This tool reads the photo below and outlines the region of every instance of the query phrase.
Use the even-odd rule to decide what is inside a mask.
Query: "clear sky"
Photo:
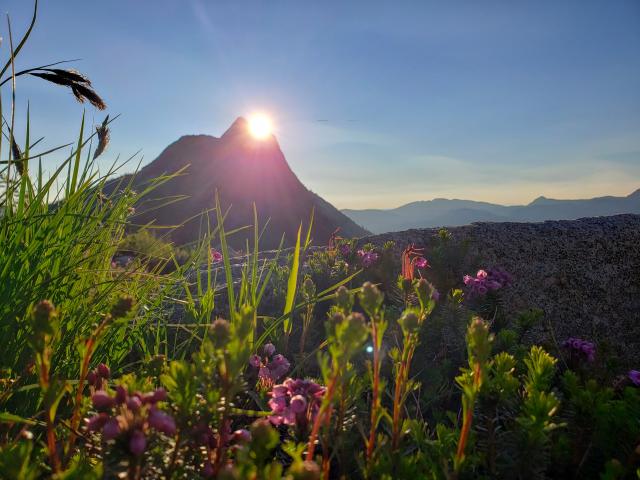
[[[517,1],[320,1],[106,0],[41,0],[40,18],[29,44],[17,61],[19,69],[69,58],[82,58],[74,67],[90,76],[98,92],[107,100],[110,115],[123,114],[112,127],[112,142],[105,160],[142,150],[146,163],[180,135],[202,133],[220,136],[237,116],[260,110],[272,115],[280,144],[292,168],[307,186],[340,208],[393,207],[416,200],[438,197],[484,200],[508,204],[526,203],[541,195],[564,198],[627,194],[640,187],[640,0]],[[71,93],[36,79],[23,79],[18,86],[19,109],[31,102],[32,128],[51,145],[74,140],[84,106],[73,102]],[[10,13],[15,37],[25,31],[31,11],[31,0],[3,0],[1,10]],[[0,48],[4,62],[7,52],[5,21],[0,28],[5,40]],[[97,122],[104,116],[89,107],[86,114]]]

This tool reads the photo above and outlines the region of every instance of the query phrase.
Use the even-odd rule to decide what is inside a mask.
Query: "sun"
[[[272,120],[267,115],[260,113],[256,113],[249,116],[248,122],[248,126],[250,134],[255,138],[260,140],[265,139],[270,136],[273,130]]]

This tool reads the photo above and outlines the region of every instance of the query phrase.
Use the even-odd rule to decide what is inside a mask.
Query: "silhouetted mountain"
[[[521,206],[506,206],[476,201],[439,199],[415,202],[396,208],[387,210],[356,210],[346,209],[342,211],[360,225],[375,233],[404,230],[412,228],[422,228],[444,226],[458,226],[480,221],[501,222],[536,222],[548,220],[569,220],[585,217],[607,216],[626,213],[640,214],[640,189],[625,197],[608,196],[581,200],[559,200],[539,197],[529,204]]]
[[[140,170],[134,179],[134,189],[140,189],[151,180],[162,175],[171,174],[188,165],[184,173],[171,179],[154,190],[136,209],[135,224],[152,222],[158,225],[179,225],[205,211],[214,207],[214,191],[218,190],[223,208],[231,207],[224,224],[227,230],[253,224],[253,202],[257,207],[260,226],[270,220],[261,239],[261,248],[276,248],[285,233],[285,245],[293,244],[300,221],[307,225],[313,208],[315,212],[312,236],[316,244],[325,244],[334,230],[339,227],[344,236],[361,236],[369,233],[327,202],[306,188],[291,170],[274,136],[259,141],[249,134],[247,122],[239,117],[220,138],[206,135],[186,135],[170,145],[153,161]],[[176,243],[183,244],[198,239],[203,224],[201,215],[178,228],[171,235]],[[244,246],[245,235],[238,235],[229,240],[237,246]],[[166,205],[162,199],[183,195],[188,198]],[[215,212],[209,212],[212,227],[216,225]],[[114,182],[106,190],[113,188]]]

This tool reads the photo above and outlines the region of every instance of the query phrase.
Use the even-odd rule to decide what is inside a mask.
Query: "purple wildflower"
[[[431,297],[434,301],[438,302],[439,301],[441,296],[438,290],[434,288],[433,289],[431,293]]]
[[[640,371],[636,370],[630,370],[628,373],[628,377],[635,386],[639,386],[640,388]]]
[[[466,274],[463,278],[464,283],[467,288],[467,297],[472,298],[485,295],[491,291],[495,291],[508,286],[512,284],[512,276],[503,269],[496,268],[487,270],[481,269],[477,272],[475,277]]]
[[[102,430],[103,435],[104,439],[109,440],[116,438],[120,433],[120,425],[119,421],[117,417],[113,417],[106,421]]]
[[[223,261],[223,257],[222,253],[221,253],[215,249],[211,248],[213,249],[210,249],[210,255],[211,261],[213,264],[217,264]]]
[[[271,343],[268,343],[263,346],[263,352],[265,356],[270,357],[274,355],[276,350],[275,346]]]
[[[370,267],[377,262],[379,256],[377,252],[371,251],[367,251],[360,249],[357,253],[361,260],[362,265],[366,268]]]
[[[174,420],[171,416],[164,412],[152,407],[149,413],[148,420],[151,427],[158,431],[170,436],[174,435],[176,431],[176,425]]]
[[[349,256],[351,252],[351,248],[349,244],[344,244],[339,247],[340,256],[345,257]]]
[[[107,413],[102,412],[92,417],[87,420],[87,429],[90,431],[97,431],[103,428],[106,423],[109,419],[109,417]]]
[[[138,430],[134,430],[130,437],[129,444],[129,450],[133,455],[138,456],[142,454],[145,450],[147,445],[146,437],[142,431]]]
[[[562,346],[567,349],[568,349],[571,355],[576,357],[585,359],[589,362],[593,362],[595,360],[596,348],[594,343],[582,339],[571,337],[563,342]]]
[[[272,410],[272,414],[268,419],[275,425],[285,425],[296,426],[300,431],[304,432],[318,413],[325,390],[325,388],[310,380],[302,379],[294,379],[288,378],[282,384],[274,386],[270,394],[272,398],[268,402]]]
[[[427,259],[423,257],[418,257],[414,259],[414,263],[415,267],[422,269],[423,269],[429,266]]]
[[[257,355],[252,355],[248,363],[253,367],[258,369],[258,378],[260,383],[268,389],[277,381],[287,373],[290,367],[290,362],[282,354],[275,354],[275,346],[270,343],[266,343],[262,349],[263,356]]]
[[[94,407],[98,410],[105,410],[109,409],[115,405],[115,399],[110,396],[107,392],[103,390],[99,390],[94,393],[92,397],[92,402]]]
[[[256,355],[253,355],[250,357],[249,364],[252,366],[256,368],[260,367],[262,361],[260,356]]]

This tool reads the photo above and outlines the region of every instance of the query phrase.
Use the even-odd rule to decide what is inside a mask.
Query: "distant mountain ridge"
[[[163,175],[172,174],[186,166],[186,171],[155,188],[136,208],[136,214],[133,220],[136,224],[183,225],[170,233],[173,240],[180,245],[197,240],[207,221],[200,214],[214,207],[214,192],[218,190],[223,208],[230,207],[225,222],[226,230],[253,225],[253,204],[256,204],[260,228],[266,226],[259,245],[263,248],[277,248],[284,233],[286,246],[294,243],[300,222],[307,225],[313,209],[314,213],[312,236],[316,244],[326,244],[332,232],[339,228],[344,236],[362,236],[369,233],[323,199],[306,188],[290,168],[274,135],[262,140],[251,137],[246,120],[240,116],[220,138],[207,135],[186,135],[168,146],[156,159],[141,169],[133,179],[133,189],[141,189],[152,180]],[[233,235],[228,241],[241,249],[245,244],[245,239],[253,233]],[[105,187],[106,194],[114,189],[121,177]],[[182,200],[167,204],[166,198],[185,196]],[[212,228],[216,225],[215,213],[211,212],[209,221]],[[127,181],[132,178],[128,174],[123,180]]]
[[[507,206],[478,201],[438,198],[433,200],[413,202],[394,209],[367,209],[363,210],[343,209],[342,211],[358,224],[374,233],[380,233],[418,228],[424,228],[444,226],[459,226],[481,221],[498,222],[538,222],[548,220],[571,220],[584,217],[606,216],[629,213],[640,214],[640,188],[629,195],[624,197],[606,196],[589,199],[567,200],[552,199],[540,196],[527,205],[517,206]]]

